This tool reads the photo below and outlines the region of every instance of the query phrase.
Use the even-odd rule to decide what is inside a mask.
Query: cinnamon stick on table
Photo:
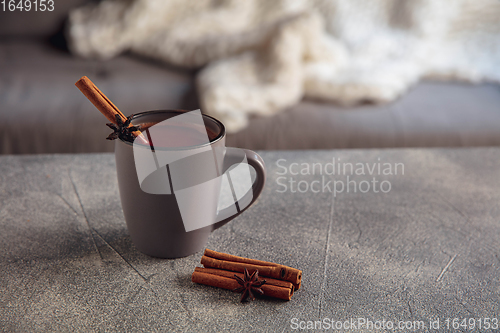
[[[95,85],[88,77],[84,76],[79,80],[75,84],[78,88],[92,103],[108,120],[114,124],[118,125],[116,118],[117,114],[123,123],[128,119]],[[141,134],[141,131],[133,131],[132,134],[146,144],[148,143],[147,139]],[[131,123],[129,127],[133,126]]]
[[[250,273],[257,269],[260,276],[266,276],[281,280],[284,280],[293,283],[296,290],[300,289],[301,283],[302,271],[291,267],[270,262],[236,256],[207,249],[206,249],[200,263],[207,267],[222,269],[232,271],[243,272],[246,267]]]
[[[234,279],[235,274],[236,275],[243,279],[245,274],[225,270],[209,268],[195,267],[195,272],[197,272],[215,275],[226,277]],[[266,277],[265,279],[266,281],[265,285],[271,285],[279,287],[291,289],[291,294],[293,294],[293,290],[294,286],[291,282],[274,279]]]
[[[196,267],[192,275],[192,281],[201,284],[227,289],[236,290],[241,290],[242,286],[249,289],[254,282],[265,295],[286,300],[290,300],[295,290],[300,289],[302,275],[302,271],[291,267],[270,262],[235,256],[206,249],[201,259],[204,268]],[[258,274],[258,279],[252,280],[253,275],[248,279],[250,274]],[[245,291],[242,297],[245,297]]]
[[[240,285],[236,280],[236,279],[219,275],[210,274],[208,273],[195,270],[192,275],[192,281],[196,283],[202,284],[225,289],[233,290],[241,286]],[[285,300],[290,300],[293,293],[293,288],[286,288],[273,285],[264,284],[260,287],[263,291],[266,296],[277,298]]]

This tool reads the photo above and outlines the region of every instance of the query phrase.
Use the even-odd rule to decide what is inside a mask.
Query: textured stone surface
[[[210,249],[287,264],[303,270],[303,285],[290,302],[262,299],[240,305],[238,295],[229,291],[193,284],[189,276],[200,261],[201,253],[174,260],[152,258],[138,252],[129,238],[119,202],[114,159],[112,154],[73,155],[0,156],[0,287],[0,331],[7,331],[211,331],[291,331],[291,319],[318,320],[329,318],[340,320],[363,317],[373,320],[423,320],[471,317],[493,317],[499,315],[500,220],[500,148],[478,148],[474,149],[436,149],[262,152],[268,171],[268,182],[260,200],[244,214],[212,234],[207,245]],[[283,170],[275,162],[288,167],[292,162],[320,163],[324,166],[334,158],[342,162],[365,163],[404,163],[404,175],[353,175],[350,180],[388,180],[392,187],[389,193],[321,193],[276,192],[284,189],[276,181]],[[322,181],[322,175],[283,175],[298,181]],[[325,176],[327,180],[346,180],[346,176]],[[293,166],[293,173],[302,168]]]

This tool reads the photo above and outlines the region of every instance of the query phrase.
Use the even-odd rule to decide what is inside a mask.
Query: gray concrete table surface
[[[190,277],[203,253],[173,260],[153,258],[136,251],[127,232],[118,193],[114,158],[112,154],[76,155],[0,156],[0,330],[25,332],[48,331],[199,331],[216,332],[221,330],[267,332],[300,331],[309,322],[322,321],[322,325],[337,320],[407,321],[423,321],[427,328],[413,331],[446,331],[445,318],[500,318],[500,148],[475,148],[470,149],[414,149],[262,152],[268,172],[266,187],[260,199],[241,216],[211,234],[207,247],[218,251],[285,264],[303,270],[302,288],[287,302],[267,298],[241,304],[237,293],[192,283]],[[368,164],[364,175],[345,173],[327,176],[325,168],[333,161],[361,167],[358,163]],[[352,187],[349,192],[335,193],[332,188],[334,180],[339,191],[341,182],[347,183],[349,174]],[[387,174],[387,168],[401,162],[398,174]],[[440,319],[440,329],[429,329],[429,321]],[[350,327],[352,331],[372,331],[364,327]],[[372,185],[374,176],[383,190]],[[315,174],[306,171],[314,162]]]

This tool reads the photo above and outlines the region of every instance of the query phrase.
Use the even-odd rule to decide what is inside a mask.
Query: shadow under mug
[[[129,233],[134,244],[142,252],[151,256],[163,258],[175,258],[187,256],[202,250],[206,244],[210,233],[228,222],[250,207],[260,195],[264,187],[266,175],[264,163],[259,155],[250,150],[225,147],[225,129],[223,124],[214,118],[203,114],[203,121],[207,131],[212,134],[207,144],[171,148],[175,149],[188,150],[206,149],[208,145],[220,155],[221,163],[220,175],[224,175],[235,165],[241,163],[243,158],[255,171],[255,177],[250,190],[235,202],[235,206],[227,207],[221,210],[217,210],[221,185],[217,183],[212,192],[192,200],[183,201],[183,209],[188,209],[203,217],[207,226],[187,232],[184,225],[178,201],[175,194],[150,194],[142,190],[136,170],[136,164],[134,158],[134,145],[130,142],[119,139],[115,144],[115,156],[120,196],[124,214]],[[182,114],[186,111],[172,110],[156,110],[135,114],[132,118],[133,125],[151,122],[156,123]],[[190,173],[188,166],[183,172]],[[145,149],[151,149],[145,145]]]

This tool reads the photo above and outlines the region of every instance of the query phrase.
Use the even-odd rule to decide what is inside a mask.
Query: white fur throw
[[[197,81],[202,110],[222,120],[231,133],[246,126],[250,114],[271,115],[296,103],[303,97],[348,104],[364,101],[385,102],[393,100],[421,78],[457,79],[475,82],[485,80],[500,82],[500,0],[131,0],[125,1],[108,0],[74,10],[69,16],[68,35],[70,49],[77,55],[96,58],[111,58],[126,50],[184,67],[200,67],[206,65],[198,74]]]

